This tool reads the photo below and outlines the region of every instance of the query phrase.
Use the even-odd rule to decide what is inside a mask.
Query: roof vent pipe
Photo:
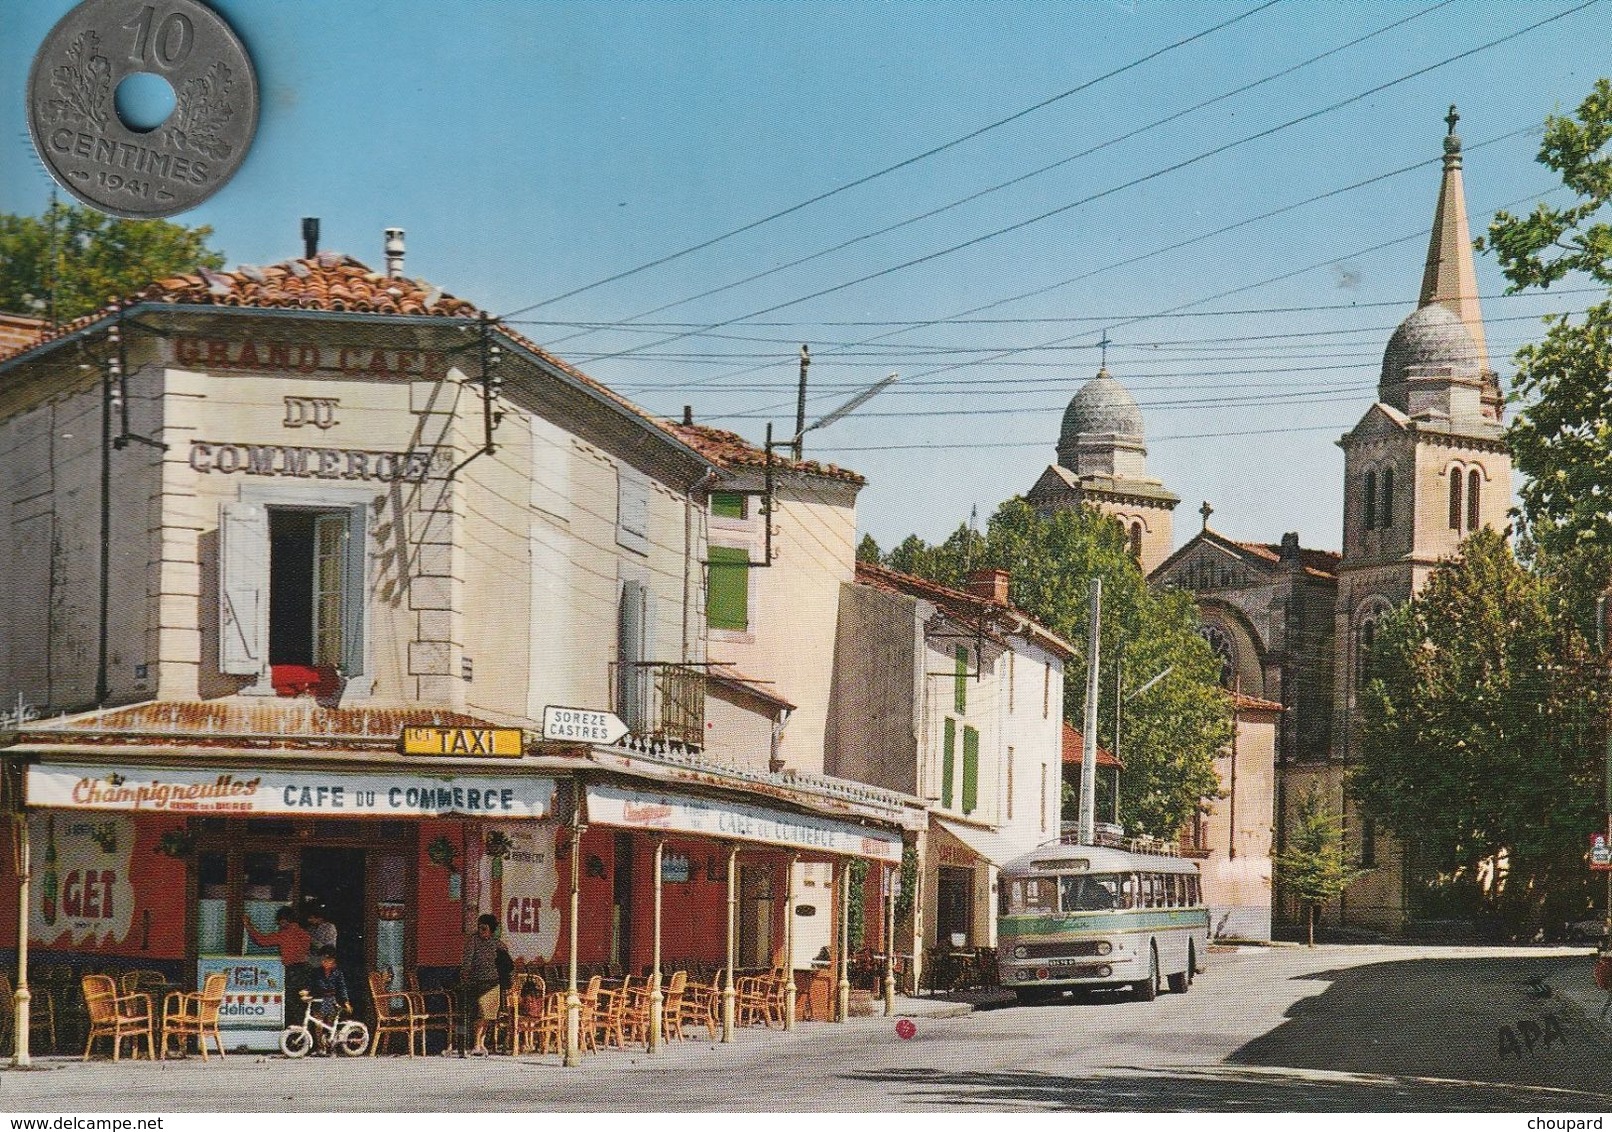
[[[404,229],[395,227],[385,228],[384,250],[387,276],[393,279],[403,278],[403,264],[405,252]]]
[[[304,258],[311,260],[317,257],[320,231],[320,220],[316,217],[304,217],[301,222],[305,251]]]

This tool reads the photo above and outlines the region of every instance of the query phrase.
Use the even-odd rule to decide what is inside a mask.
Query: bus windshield
[[[1053,877],[1015,879],[1004,883],[1002,889],[1001,910],[1003,914],[1020,915],[1053,913],[1057,911],[1057,883]]]
[[[1133,907],[1133,885],[1123,883],[1121,874],[1083,874],[1059,877],[1060,899],[1060,911],[1065,912],[1102,911]],[[1124,880],[1131,880],[1127,875]]]

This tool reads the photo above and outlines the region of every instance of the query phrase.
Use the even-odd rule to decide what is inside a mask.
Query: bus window
[[[1047,914],[1057,912],[1057,886],[1054,878],[1029,878],[1014,880],[1005,885],[1000,903],[1004,914]]]
[[[1132,909],[1140,906],[1139,897],[1139,877],[1135,874],[1125,874],[1122,880],[1122,888],[1120,906],[1127,909]]]
[[[1060,877],[1060,892],[1061,910],[1065,912],[1084,911],[1106,911],[1117,907],[1119,890],[1118,877],[1110,873]]]
[[[1182,903],[1180,898],[1181,892],[1181,882],[1183,878],[1176,874],[1170,874],[1166,877],[1167,891],[1167,906],[1172,907],[1179,907]]]

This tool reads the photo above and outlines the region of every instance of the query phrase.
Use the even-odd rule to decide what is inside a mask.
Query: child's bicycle
[[[347,1056],[358,1056],[367,1049],[370,1039],[368,1028],[363,1022],[353,1019],[327,1022],[317,1016],[311,1006],[311,995],[303,990],[300,997],[307,1008],[301,1024],[288,1026],[283,1031],[280,1040],[280,1049],[288,1058],[301,1058],[311,1052],[315,1044],[315,1029],[323,1032],[328,1046]]]

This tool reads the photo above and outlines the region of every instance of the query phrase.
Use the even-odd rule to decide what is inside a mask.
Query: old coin
[[[233,31],[217,14],[195,0],[85,0],[59,21],[45,39],[33,62],[28,87],[30,133],[41,158],[57,181],[82,202],[107,213],[130,218],[161,218],[190,209],[213,194],[233,175],[248,151],[258,115],[258,87],[251,61]],[[126,77],[140,73],[156,75],[171,86],[176,104],[167,119],[153,129],[140,130],[123,123],[116,106],[116,91]]]

